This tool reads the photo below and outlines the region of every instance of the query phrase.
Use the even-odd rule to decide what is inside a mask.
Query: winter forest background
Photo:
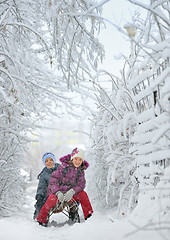
[[[137,6],[143,13],[134,11],[131,20],[123,28],[116,24],[102,15],[102,9],[110,0],[97,1],[83,0],[51,0],[45,1],[35,0],[0,0],[0,183],[0,217],[13,216],[18,210],[22,211],[25,200],[25,191],[26,185],[35,180],[37,175],[43,166],[41,160],[42,154],[47,151],[52,151],[58,158],[68,153],[78,144],[86,148],[86,160],[91,164],[87,174],[87,189],[91,198],[94,208],[101,212],[110,211],[119,220],[130,217],[142,220],[147,227],[154,228],[160,231],[170,228],[170,78],[170,35],[169,0],[149,0],[145,1],[127,0],[132,7]],[[115,60],[120,63],[119,73],[109,71],[101,65],[105,56],[105,47],[100,41],[99,35],[101,31],[108,24],[128,41],[131,46],[131,55],[120,54]],[[20,169],[27,171],[29,175],[26,180]]]

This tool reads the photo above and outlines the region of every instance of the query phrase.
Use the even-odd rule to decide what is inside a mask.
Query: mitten
[[[71,189],[65,193],[64,196],[64,200],[68,202],[70,201],[75,193],[74,189]]]
[[[61,204],[64,200],[64,194],[60,191],[56,192],[55,194],[57,197],[60,203],[61,201]]]

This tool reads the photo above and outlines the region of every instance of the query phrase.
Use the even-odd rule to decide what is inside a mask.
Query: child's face
[[[46,163],[47,168],[52,168],[54,165],[54,160],[53,162],[52,158],[48,157],[50,158],[47,158],[45,161],[45,165]]]
[[[83,162],[82,158],[78,157],[74,157],[76,158],[73,158],[72,162],[73,160],[73,164],[75,167],[79,167],[82,163]]]

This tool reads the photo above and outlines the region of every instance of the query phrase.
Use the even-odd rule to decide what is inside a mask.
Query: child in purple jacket
[[[69,154],[59,159],[62,164],[58,167],[56,171],[53,172],[50,179],[48,188],[47,193],[48,199],[44,205],[41,209],[37,218],[37,220],[40,225],[47,226],[47,222],[48,214],[49,210],[54,207],[58,203],[64,204],[64,202],[79,201],[81,205],[83,212],[85,220],[91,216],[93,212],[93,210],[87,194],[84,190],[86,182],[84,172],[88,168],[89,164],[84,160],[84,151],[77,148],[73,150],[71,155]]]

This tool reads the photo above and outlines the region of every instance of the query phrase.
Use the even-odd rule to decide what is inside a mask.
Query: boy
[[[54,154],[50,152],[46,152],[42,157],[43,162],[45,166],[41,172],[38,176],[39,182],[36,195],[35,198],[37,200],[35,206],[35,208],[34,217],[32,218],[36,219],[42,206],[43,206],[46,201],[47,197],[46,198],[47,193],[47,190],[49,182],[51,175],[60,165],[59,163],[56,163],[56,160]]]

